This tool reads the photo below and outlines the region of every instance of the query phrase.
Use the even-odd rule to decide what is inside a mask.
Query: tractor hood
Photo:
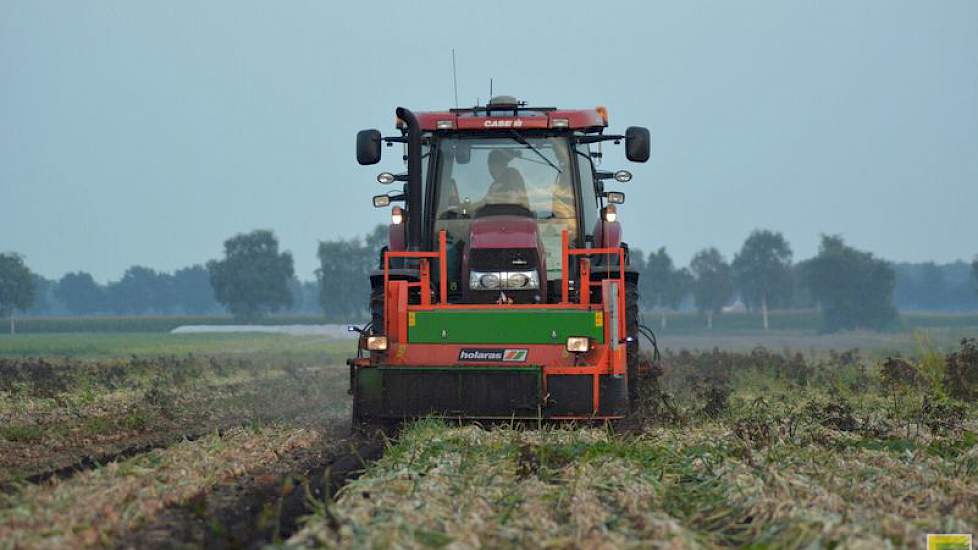
[[[546,299],[546,273],[545,256],[535,220],[529,217],[512,215],[495,215],[475,219],[471,222],[469,236],[463,256],[462,282],[464,286],[464,301],[468,303],[539,303]],[[481,274],[491,273],[497,275],[501,282],[511,276],[522,278],[517,273],[529,274],[536,272],[534,287],[523,287],[501,286],[490,289],[474,287]],[[469,275],[474,274],[475,280]]]
[[[479,248],[503,248],[534,249],[538,247],[538,240],[537,225],[533,219],[521,216],[500,215],[480,218],[473,220],[470,227],[470,247],[474,249]]]

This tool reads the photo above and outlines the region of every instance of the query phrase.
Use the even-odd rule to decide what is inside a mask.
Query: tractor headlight
[[[537,271],[503,272],[487,272],[471,271],[469,286],[471,290],[494,290],[499,289],[524,290],[539,289],[539,276]]]
[[[576,337],[572,336],[567,338],[566,345],[566,350],[570,352],[577,353],[588,352],[590,345],[590,341],[589,337]]]
[[[526,271],[524,272],[513,272],[507,273],[507,288],[514,289],[539,289],[539,276],[537,271]]]
[[[367,349],[371,351],[383,351],[387,350],[388,346],[388,341],[386,336],[367,336]]]
[[[507,288],[523,288],[529,283],[530,279],[525,273],[510,273],[507,279]]]
[[[500,288],[500,279],[498,274],[494,273],[485,273],[473,272],[469,280],[475,284],[470,284],[471,288],[492,289]]]

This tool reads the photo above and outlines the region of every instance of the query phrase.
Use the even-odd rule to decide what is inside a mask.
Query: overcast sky
[[[819,233],[841,233],[850,244],[897,261],[948,261],[978,254],[978,1],[923,2],[584,2],[477,2],[266,2],[0,1],[0,250],[22,253],[32,269],[48,277],[85,269],[102,281],[118,278],[133,263],[168,271],[219,256],[224,238],[257,228],[272,228],[295,257],[298,276],[312,279],[317,241],[362,234],[388,215],[369,205],[379,170],[400,168],[394,154],[379,166],[359,167],[354,158],[355,131],[372,126],[390,133],[395,105],[422,110],[452,106],[451,47],[457,51],[460,103],[485,102],[491,76],[496,90],[539,104],[573,107],[608,106],[613,131],[644,124],[653,132],[653,158],[647,165],[629,164],[620,148],[606,148],[603,169],[628,168],[634,172],[621,213],[627,241],[646,250],[664,245],[682,265],[699,249],[712,244],[730,257],[753,228],[782,230],[800,259],[816,253]]]

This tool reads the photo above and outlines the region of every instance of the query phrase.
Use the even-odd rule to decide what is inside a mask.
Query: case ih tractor
[[[638,377],[637,273],[631,269],[615,205],[624,203],[624,193],[605,190],[606,182],[629,182],[631,173],[596,170],[603,141],[624,142],[628,160],[645,163],[650,155],[650,135],[646,128],[629,127],[623,135],[605,134],[609,119],[605,108],[566,110],[549,107],[529,107],[511,97],[495,97],[485,106],[415,114],[405,108],[396,109],[398,135],[384,137],[378,130],[362,130],[357,137],[357,160],[362,166],[379,163],[384,145],[403,144],[406,173],[380,173],[380,184],[401,184],[402,189],[373,197],[374,207],[392,206],[388,246],[382,250],[379,266],[371,275],[371,322],[361,330],[356,359],[349,359],[355,425],[382,423],[429,415],[479,419],[618,419],[627,415]]]

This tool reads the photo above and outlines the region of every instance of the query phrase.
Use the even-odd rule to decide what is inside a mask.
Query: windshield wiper
[[[517,132],[514,130],[510,130],[513,136],[513,139],[519,143],[527,147],[559,173],[563,172],[549,159],[544,155]]]

